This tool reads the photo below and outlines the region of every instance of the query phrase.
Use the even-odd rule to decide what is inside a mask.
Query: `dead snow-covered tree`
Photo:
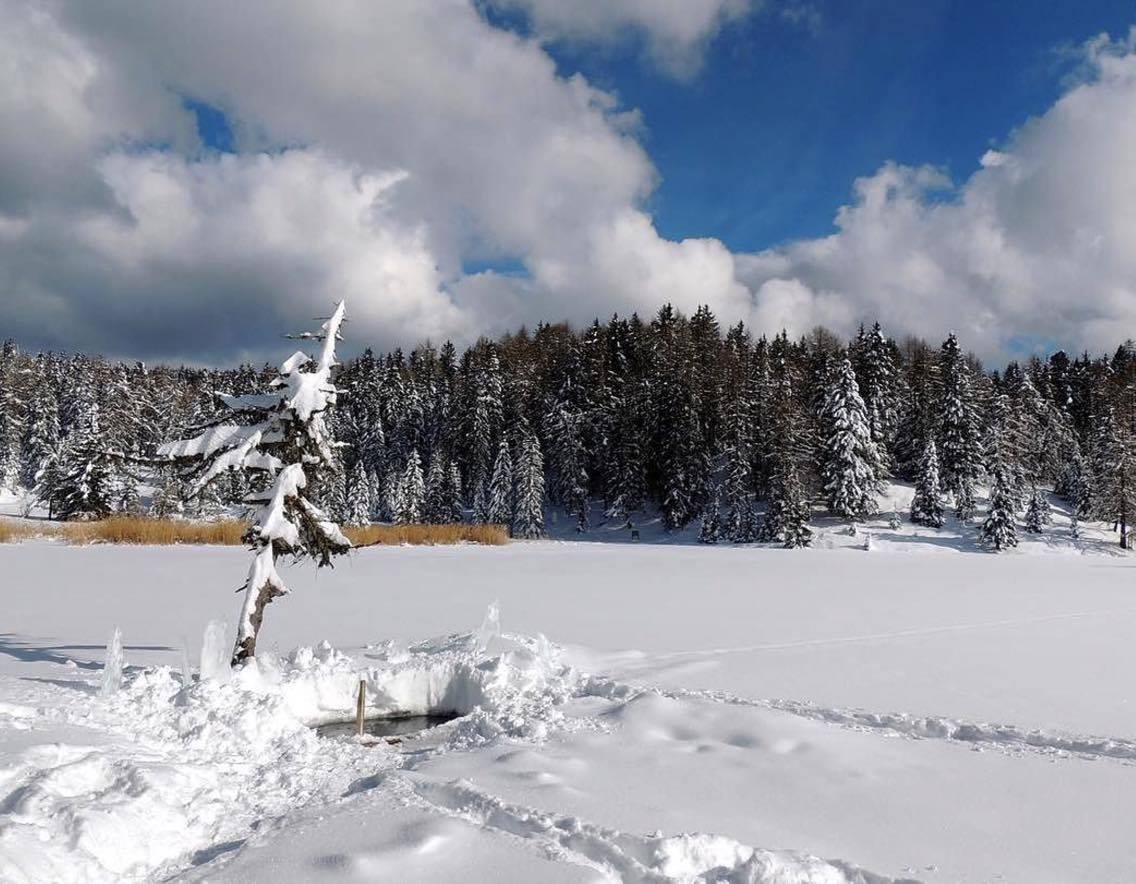
[[[266,490],[249,498],[260,506],[244,539],[253,547],[253,559],[246,580],[232,663],[238,666],[253,657],[266,605],[289,590],[275,567],[280,556],[311,557],[320,566],[329,565],[332,557],[347,552],[352,544],[313,501],[321,475],[335,468],[335,450],[325,424],[325,411],[336,403],[337,390],[331,379],[339,333],[346,311],[342,301],[318,332],[300,335],[302,339],[323,341],[318,360],[297,351],[282,364],[268,394],[219,397],[226,409],[196,437],[160,446],[159,454],[184,467],[192,480],[191,493],[199,492],[228,470],[244,470],[266,474],[271,481]]]

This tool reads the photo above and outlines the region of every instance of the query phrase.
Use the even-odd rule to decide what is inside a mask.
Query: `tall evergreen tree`
[[[346,524],[353,526],[365,526],[370,524],[372,492],[366,469],[361,459],[357,458],[348,473],[345,520]]]
[[[872,436],[865,405],[860,396],[851,361],[843,359],[834,372],[826,393],[821,418],[824,437],[821,458],[821,477],[830,512],[840,517],[859,520],[874,514],[878,508],[876,497],[880,489],[883,466],[878,447]]]
[[[940,404],[941,419],[938,450],[943,489],[954,496],[956,513],[961,520],[967,520],[974,512],[974,485],[981,472],[982,454],[969,369],[960,351],[956,337],[952,332],[941,347],[939,366],[942,389]]]
[[[944,517],[942,507],[937,451],[933,437],[929,436],[925,443],[924,452],[911,506],[911,520],[916,523],[938,528],[944,525]]]
[[[544,465],[538,437],[524,424],[519,430],[515,513],[513,524],[513,536],[520,538],[533,539],[544,535]]]
[[[1093,503],[1098,517],[1111,521],[1119,533],[1121,548],[1126,549],[1130,546],[1128,528],[1136,512],[1136,445],[1131,434],[1109,415],[1099,423],[1105,434],[1097,443],[1096,495]]]
[[[993,466],[991,494],[988,515],[980,529],[979,540],[985,546],[997,552],[1016,546],[1018,542],[1013,510],[1013,491],[1010,476],[1000,461],[995,460]]]
[[[760,528],[759,539],[765,542],[780,542],[786,549],[811,545],[812,533],[808,526],[811,517],[810,506],[801,483],[797,462],[802,441],[794,395],[790,368],[781,360],[778,367],[776,387],[773,403],[774,442],[771,454],[770,495],[766,512]]]
[[[397,509],[394,515],[396,523],[404,525],[422,522],[422,510],[425,494],[425,489],[420,457],[417,450],[412,450],[405,466],[399,486]]]
[[[1035,487],[1030,496],[1025,519],[1026,529],[1032,533],[1041,533],[1051,520],[1051,516],[1048,503],[1041,492]]]
[[[507,439],[502,437],[495,462],[490,488],[488,518],[490,523],[510,527],[513,521],[514,509],[514,482],[512,457]]]
[[[698,542],[705,544],[717,544],[721,538],[720,509],[721,505],[720,492],[716,484],[709,499],[705,505],[702,515]]]

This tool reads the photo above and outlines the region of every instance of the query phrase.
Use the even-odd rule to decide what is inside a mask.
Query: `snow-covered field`
[[[1003,557],[961,552],[947,544],[799,551],[748,548],[543,542],[507,546],[363,550],[332,570],[294,569],[287,577],[295,592],[268,610],[259,667],[228,683],[184,678],[185,657],[195,669],[206,622],[233,619],[248,555],[243,549],[73,547],[32,541],[0,547],[0,882],[161,880],[265,882],[372,881],[739,881],[1120,882],[1136,880],[1130,832],[1136,811],[1136,597],[1132,559],[1033,544]],[[361,675],[375,712],[445,708],[464,717],[392,747],[317,737],[304,725],[349,715]],[[106,645],[117,626],[127,650],[124,686],[110,697],[99,695]],[[485,612],[499,601],[500,633]]]

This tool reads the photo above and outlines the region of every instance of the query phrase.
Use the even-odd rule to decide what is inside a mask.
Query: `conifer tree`
[[[979,538],[981,544],[997,552],[1016,546],[1018,542],[1013,512],[1011,479],[1001,462],[996,461],[993,465],[992,484],[989,511],[986,519],[981,527]]]
[[[326,428],[325,413],[336,404],[337,391],[330,377],[336,364],[335,347],[346,310],[342,302],[318,332],[300,336],[305,339],[322,341],[318,360],[298,351],[282,364],[269,394],[220,397],[227,410],[223,417],[194,438],[162,445],[159,454],[187,467],[196,493],[232,467],[264,473],[273,483],[255,499],[262,505],[244,538],[253,547],[253,561],[248,573],[232,663],[237,666],[254,656],[265,607],[288,590],[275,565],[280,556],[313,557],[319,566],[329,565],[332,557],[346,552],[352,544],[315,504],[320,474],[334,465],[335,450]]]
[[[773,446],[771,454],[770,495],[766,512],[758,535],[763,542],[780,542],[786,549],[811,545],[812,533],[808,526],[810,519],[810,507],[800,480],[797,463],[802,440],[793,392],[791,369],[780,360],[773,402]]]
[[[1136,511],[1136,449],[1133,438],[1109,415],[1100,423],[1105,435],[1098,440],[1096,480],[1097,484],[1094,506],[1098,517],[1111,521],[1119,534],[1121,548],[1126,549],[1130,547],[1128,528]]]
[[[716,544],[721,540],[720,519],[720,493],[716,484],[701,516],[701,523],[698,541],[704,544]]]
[[[21,477],[23,424],[22,405],[17,387],[17,352],[13,342],[7,341],[0,352],[0,489],[14,489],[19,483]]]
[[[882,467],[886,467],[890,462],[899,420],[898,379],[892,343],[885,338],[878,321],[867,336],[862,336],[854,352],[857,383],[865,406],[872,439],[876,443]]]
[[[519,431],[517,471],[516,504],[513,525],[513,536],[520,538],[533,539],[544,535],[544,465],[539,440],[524,424]]]
[[[462,503],[462,483],[459,469],[456,463],[450,461],[444,486],[443,501],[444,507],[441,513],[442,518],[445,523],[460,523],[465,518]]]
[[[116,508],[116,498],[112,460],[114,455],[103,449],[100,434],[98,405],[92,400],[85,400],[77,414],[74,424],[61,451],[57,467],[57,479],[52,490],[51,507],[56,517],[66,520],[103,518],[112,514]]]
[[[864,403],[860,396],[852,364],[845,358],[836,368],[827,390],[821,415],[824,435],[821,463],[821,477],[830,512],[840,517],[861,520],[875,513],[878,508],[877,499],[883,467],[878,448],[872,436]]]
[[[430,524],[443,524],[447,522],[444,516],[447,504],[445,498],[445,488],[449,465],[442,456],[440,452],[436,452],[430,463],[425,482],[425,495],[423,509],[424,518]]]
[[[952,332],[941,347],[939,366],[942,391],[940,402],[941,418],[938,451],[943,489],[954,496],[957,517],[965,522],[974,512],[974,484],[981,471],[982,455],[969,369],[959,349],[957,339]]]
[[[408,459],[400,481],[395,522],[402,525],[418,523],[422,521],[422,510],[425,494],[425,490],[420,458],[417,450],[412,450]]]
[[[60,430],[57,397],[48,379],[44,377],[43,359],[36,361],[37,377],[31,388],[22,449],[21,481],[26,488],[33,488],[36,484],[36,476],[50,456],[57,451],[60,443]]]
[[[570,410],[568,403],[563,398],[555,404],[545,420],[545,436],[549,441],[549,456],[560,502],[568,513],[577,518],[577,531],[586,531],[589,526],[587,477],[579,415]]]
[[[512,457],[507,439],[502,437],[495,462],[490,489],[489,499],[488,521],[492,524],[503,525],[507,527],[512,526],[514,511],[514,483]]]
[[[372,493],[366,470],[361,459],[357,457],[348,476],[348,481],[346,505],[346,524],[353,526],[365,526],[370,524],[371,503]]]
[[[489,524],[489,497],[487,488],[484,482],[479,482],[474,493],[472,509],[473,511],[473,522],[480,524]]]
[[[923,456],[911,506],[911,519],[915,523],[937,528],[942,527],[944,523],[941,496],[937,451],[933,437],[928,436],[925,443]]]
[[[1041,533],[1046,525],[1051,521],[1049,506],[1041,492],[1035,487],[1031,493],[1026,513],[1025,522],[1026,529],[1032,533]]]

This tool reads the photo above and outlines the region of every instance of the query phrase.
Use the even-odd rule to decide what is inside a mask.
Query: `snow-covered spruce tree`
[[[982,454],[974,398],[970,381],[970,371],[960,351],[956,336],[952,332],[943,344],[940,352],[939,367],[941,384],[939,446],[940,471],[943,489],[954,496],[957,517],[964,521],[974,514],[974,484],[981,472]]]
[[[1035,487],[1030,496],[1026,511],[1025,524],[1026,529],[1032,533],[1041,533],[1051,521],[1051,516],[1049,506],[1042,493]]]
[[[362,460],[357,458],[354,463],[348,475],[348,482],[346,506],[346,524],[353,526],[365,526],[371,523],[370,516],[372,493],[367,473]]]
[[[478,482],[473,495],[472,508],[472,518],[474,523],[481,524],[487,524],[489,520],[489,499],[487,487],[484,482]]]
[[[332,380],[336,344],[346,310],[342,301],[318,332],[305,334],[302,338],[323,341],[317,360],[297,351],[282,364],[268,394],[221,397],[227,411],[196,437],[160,446],[159,454],[185,467],[193,482],[192,491],[199,491],[230,468],[266,473],[272,484],[254,500],[261,505],[244,539],[253,547],[253,560],[246,580],[232,663],[238,666],[253,657],[266,605],[288,591],[275,566],[280,556],[311,557],[320,566],[329,565],[332,557],[347,552],[352,544],[312,501],[322,472],[334,467],[335,450],[325,426],[325,411],[336,403],[337,392]]]
[[[933,437],[929,436],[925,443],[923,456],[911,506],[911,520],[915,523],[937,528],[942,527],[944,523],[939,475],[937,451]]]
[[[102,448],[97,403],[92,399],[83,402],[61,452],[57,466],[57,478],[51,489],[52,498],[49,502],[55,517],[65,520],[105,518],[115,512],[117,500],[114,469],[112,465],[116,455]]]
[[[17,351],[13,342],[7,341],[0,352],[0,489],[14,489],[20,482],[22,462],[23,411],[17,386]]]
[[[753,454],[751,412],[753,407],[751,399],[745,394],[748,377],[744,377],[738,381],[741,388],[735,392],[725,418],[723,459],[725,472],[724,487],[727,509],[725,533],[729,540],[736,543],[754,542],[756,527],[753,512]]]
[[[715,483],[710,497],[705,505],[701,518],[700,531],[698,537],[699,542],[705,544],[717,544],[721,538],[720,511],[720,493],[718,487]]]
[[[883,465],[877,445],[872,436],[864,403],[860,396],[851,362],[845,358],[836,368],[826,393],[821,415],[822,429],[824,436],[821,457],[821,480],[826,494],[828,507],[833,515],[860,521],[878,510],[876,498],[880,488]]]
[[[400,481],[397,508],[394,517],[396,523],[404,525],[422,522],[422,510],[425,494],[425,489],[420,457],[417,450],[412,450],[408,459]]]
[[[1097,516],[1113,523],[1119,533],[1121,549],[1130,548],[1128,529],[1136,512],[1136,443],[1131,435],[1124,431],[1113,418],[1101,422],[1106,434],[1098,440],[1097,449],[1095,511]]]
[[[507,439],[502,436],[494,466],[490,487],[488,519],[491,524],[505,525],[507,529],[512,525],[514,512],[514,481],[512,457]]]
[[[782,360],[777,368],[776,388],[773,395],[772,442],[768,505],[759,530],[759,539],[764,542],[779,542],[786,548],[804,547],[811,544],[812,532],[808,526],[811,508],[800,479],[797,462],[802,443],[792,386],[791,370]]]
[[[152,499],[150,513],[153,517],[163,519],[177,518],[183,516],[186,510],[187,496],[187,490],[185,484],[175,473],[163,479]]]
[[[882,466],[889,471],[893,462],[892,454],[900,421],[900,392],[901,382],[896,367],[898,352],[894,343],[885,338],[878,321],[866,335],[862,326],[856,340],[850,348],[850,357],[853,364],[860,393],[865,405],[872,438],[878,449]]]
[[[447,523],[459,523],[463,521],[465,516],[462,500],[462,482],[459,467],[455,462],[451,461],[449,465],[443,498],[445,506],[443,513],[444,518]]]
[[[573,412],[565,400],[561,399],[553,405],[544,421],[544,433],[549,442],[549,461],[560,502],[568,513],[577,517],[577,532],[586,532],[589,526],[588,501],[588,478],[581,434],[581,419],[578,413]]]
[[[53,387],[41,374],[31,388],[23,442],[21,478],[25,488],[35,488],[36,476],[49,458],[58,451],[60,443],[60,431],[57,396]],[[37,359],[37,366],[42,366],[43,359]]]
[[[518,456],[516,470],[516,504],[512,532],[514,537],[532,539],[544,535],[544,474],[543,459],[538,438],[525,424],[519,429]]]
[[[643,402],[645,398],[641,381],[634,375],[631,355],[633,347],[631,325],[627,320],[612,318],[607,335],[608,350],[606,387],[607,391],[606,407],[609,413],[606,421],[610,434],[606,448],[606,462],[603,466],[605,514],[608,518],[630,524],[630,514],[642,508],[646,496],[645,483]]]
[[[448,466],[440,452],[436,452],[430,463],[425,482],[424,515],[426,522],[433,524],[443,524],[444,494],[445,479]]]
[[[1013,510],[1013,490],[1008,472],[1000,462],[994,462],[993,467],[991,493],[988,515],[980,529],[979,540],[982,545],[997,552],[1016,546],[1018,542]]]

